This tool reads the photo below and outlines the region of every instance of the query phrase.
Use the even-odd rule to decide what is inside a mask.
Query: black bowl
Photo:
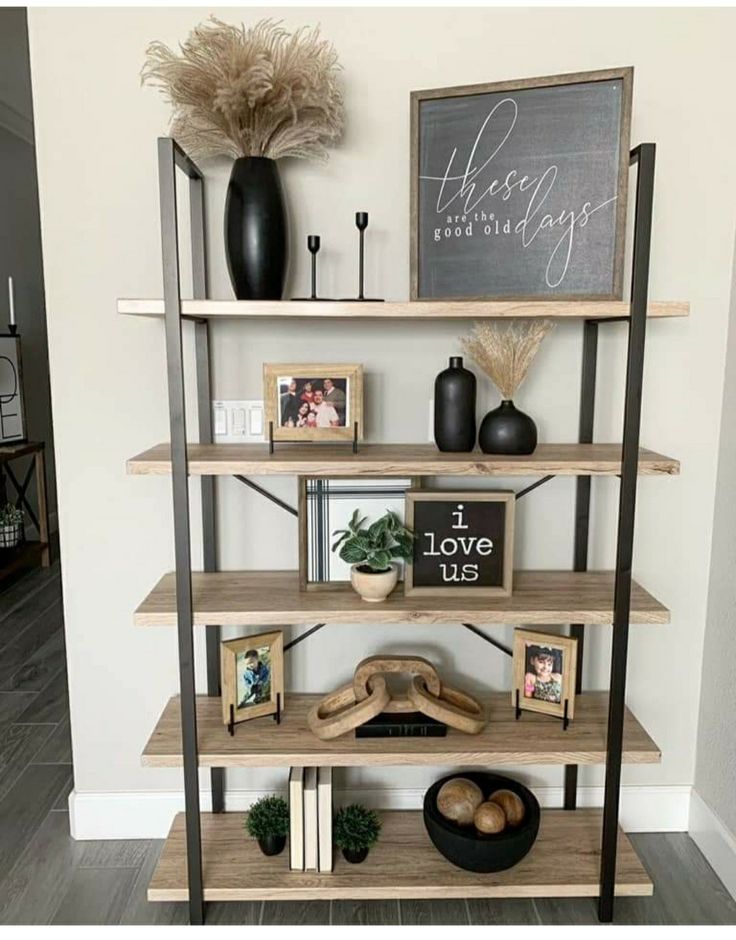
[[[451,863],[464,870],[486,873],[502,871],[512,867],[522,860],[531,849],[537,837],[540,820],[540,808],[537,799],[525,786],[510,778],[496,774],[481,772],[468,772],[449,775],[435,782],[426,792],[424,800],[424,822],[431,840],[439,852]],[[480,787],[486,799],[499,789],[508,789],[515,793],[524,801],[525,815],[521,825],[496,834],[481,834],[472,826],[464,827],[444,818],[437,808],[437,794],[444,783],[459,777],[471,780]]]

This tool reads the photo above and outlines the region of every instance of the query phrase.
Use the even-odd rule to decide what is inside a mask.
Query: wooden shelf
[[[445,738],[356,738],[353,732],[331,741],[320,740],[308,729],[307,710],[320,699],[319,695],[287,692],[280,725],[270,717],[240,723],[232,737],[223,723],[220,697],[197,696],[197,717],[199,762],[202,767],[346,766],[453,765],[492,766],[518,764],[602,764],[606,758],[608,694],[604,692],[585,692],[576,697],[575,718],[564,732],[561,721],[528,711],[516,722],[510,692],[496,693],[484,699],[489,723],[480,735],[468,735],[449,729]],[[142,765],[154,767],[178,767],[183,765],[180,702],[177,695],[168,702],[142,754]],[[635,764],[659,763],[661,751],[627,708],[624,727],[623,762]]]
[[[383,827],[379,841],[362,865],[347,864],[336,849],[333,873],[297,872],[289,871],[288,850],[276,857],[265,857],[243,830],[244,813],[201,814],[204,901],[420,898],[596,897],[599,893],[601,811],[583,809],[575,811],[543,810],[538,838],[530,853],[514,868],[495,874],[477,874],[456,868],[437,852],[426,833],[420,811],[382,811]],[[186,901],[188,897],[184,814],[176,815],[148,889],[148,901]],[[653,893],[653,885],[626,835],[619,829],[615,893],[620,896],[647,896]]]
[[[367,604],[347,584],[339,589],[300,591],[297,573],[292,571],[234,571],[230,572],[192,572],[194,625],[279,625],[315,622],[353,624],[393,623],[454,624],[469,621],[475,624],[562,624],[566,623],[611,624],[613,616],[613,572],[519,571],[514,574],[514,590],[511,598],[415,596],[406,597],[401,586],[385,601],[379,604]],[[175,578],[172,572],[162,578],[136,610],[133,622],[139,626],[176,626]],[[669,623],[669,611],[636,583],[632,582],[630,623]]]
[[[416,302],[398,301],[374,302],[338,301],[254,301],[220,300],[183,300],[181,315],[194,318],[298,318],[371,320],[376,319],[433,320],[458,320],[467,319],[537,317],[580,319],[604,319],[628,317],[630,304],[626,301],[421,301]],[[119,299],[117,303],[118,313],[126,315],[163,317],[165,303],[160,299]],[[682,301],[653,301],[648,304],[648,315],[654,318],[689,316],[689,303]]]
[[[353,454],[350,446],[318,443],[292,444],[277,444],[274,454],[269,454],[268,444],[190,444],[188,448],[189,470],[191,475],[304,475],[316,477],[391,476],[465,476],[618,475],[621,471],[621,444],[540,444],[531,456],[489,456],[480,452],[464,453],[442,453],[432,444],[361,444],[358,454]],[[127,461],[128,474],[171,474],[170,445],[163,442]],[[639,473],[643,475],[674,475],[679,473],[679,461],[641,448],[639,460]]]

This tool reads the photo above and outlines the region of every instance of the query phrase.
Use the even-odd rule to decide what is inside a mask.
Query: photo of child
[[[521,629],[516,629],[514,633],[512,707],[539,712],[572,721],[575,705],[578,645],[577,638]]]
[[[248,708],[269,701],[271,697],[271,652],[269,647],[263,646],[253,649],[249,649],[238,653],[236,659],[237,695],[237,710]]]
[[[562,702],[562,668],[564,652],[562,649],[550,646],[542,646],[532,643],[525,643],[525,664],[524,697],[557,704]]]

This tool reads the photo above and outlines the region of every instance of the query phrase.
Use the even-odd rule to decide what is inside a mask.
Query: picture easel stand
[[[570,721],[568,714],[568,699],[565,697],[564,704],[564,710],[563,715],[560,719],[563,723],[563,731],[567,731]],[[518,688],[515,691],[515,720],[519,720],[522,715],[522,710],[520,706],[520,692]],[[552,718],[556,716],[548,716]]]
[[[353,454],[358,454],[358,422],[354,422],[353,425],[352,450]],[[273,435],[273,421],[269,421],[268,425],[269,429],[269,435],[268,439],[270,455],[274,454],[275,447],[275,443]],[[304,443],[296,439],[290,440],[280,440],[279,443]]]

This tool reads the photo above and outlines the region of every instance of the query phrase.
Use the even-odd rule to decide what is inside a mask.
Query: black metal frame
[[[631,152],[631,163],[637,165],[637,176],[630,316],[612,319],[584,321],[579,442],[593,442],[598,323],[624,321],[629,324],[616,558],[605,789],[601,851],[599,920],[611,922],[614,902],[634,529],[654,178],[655,144],[641,144]],[[158,149],[167,368],[171,446],[178,636],[190,923],[202,924],[204,919],[194,659],[191,560],[181,299],[176,193],[176,167],[189,178],[194,291],[195,298],[206,298],[206,263],[202,173],[172,138],[159,138]],[[195,320],[195,339],[199,437],[201,442],[212,442],[208,321]],[[574,571],[587,569],[592,478],[582,475],[576,481]],[[204,570],[217,570],[215,498],[214,478],[201,477]],[[207,685],[210,696],[220,693],[219,656],[220,626],[207,626]],[[565,767],[564,808],[575,809],[577,796],[577,765]],[[222,769],[212,769],[211,783],[213,811],[224,809]],[[572,623],[570,631],[578,640],[577,692],[581,691],[585,625]],[[297,511],[243,476],[237,478],[293,515]],[[507,655],[512,651],[471,624],[463,626]],[[317,623],[284,647],[287,651],[325,626]],[[517,499],[553,478],[550,474],[517,493]]]

